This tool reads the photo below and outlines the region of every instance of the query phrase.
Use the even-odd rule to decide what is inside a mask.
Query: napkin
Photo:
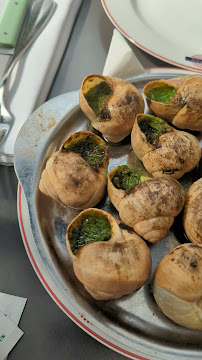
[[[8,294],[0,292],[0,320],[1,324],[0,329],[0,359],[6,360],[8,354],[22,336],[23,332],[18,326],[19,322],[27,300],[28,299]]]
[[[10,321],[11,321],[16,325],[18,325],[19,322],[23,311],[27,301],[27,298],[20,297],[4,293],[0,292],[0,312],[1,312],[6,316],[8,317]]]
[[[131,77],[135,75],[140,75],[146,73],[144,69],[138,60],[133,51],[126,40],[117,29],[113,29],[113,34],[108,53],[104,67],[103,71],[103,75],[122,78],[122,79]]]
[[[6,360],[5,358],[23,335],[23,331],[18,327],[11,321],[1,312],[0,313],[0,360]]]
[[[26,53],[21,59],[14,69],[8,83],[6,98],[6,102],[8,110],[13,116],[14,120],[13,125],[7,137],[0,147],[0,164],[9,165],[13,164],[14,145],[19,131],[22,126],[31,113],[43,103],[46,99],[53,80],[66,46],[79,8],[81,4],[82,0],[54,0],[57,5],[55,12],[49,23],[34,42]],[[0,10],[2,10],[2,2],[0,2]]]

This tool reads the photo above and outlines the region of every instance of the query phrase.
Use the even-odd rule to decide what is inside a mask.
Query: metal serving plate
[[[18,199],[18,212],[22,235],[27,252],[35,270],[46,289],[61,308],[71,319],[92,336],[107,346],[131,358],[146,359],[173,359],[202,360],[202,332],[187,329],[177,325],[165,317],[154,301],[151,288],[153,273],[163,256],[179,244],[188,241],[184,235],[180,219],[176,219],[174,225],[163,240],[155,244],[148,244],[151,251],[153,265],[151,277],[143,287],[134,293],[123,297],[117,300],[103,301],[97,301],[92,298],[76,278],[73,271],[72,263],[66,247],[65,236],[67,225],[79,212],[58,204],[40,192],[38,186],[41,173],[49,156],[53,153],[70,134],[80,130],[93,130],[89,121],[81,111],[79,105],[78,92],[73,92],[56,97],[43,105],[32,114],[22,128],[18,136],[15,147],[15,168],[20,184]],[[120,145],[109,145],[110,155],[109,170],[118,165],[138,161],[131,148],[129,136]],[[149,81],[162,78],[169,78],[187,74],[186,71],[171,69],[160,69],[157,71],[151,70],[130,80],[141,92],[145,84]],[[104,198],[97,206],[118,218],[118,213],[110,202],[106,194]],[[197,168],[179,180],[186,189],[199,176]]]

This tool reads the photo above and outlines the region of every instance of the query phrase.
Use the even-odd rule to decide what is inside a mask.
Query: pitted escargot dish
[[[79,99],[81,109],[84,113],[91,121],[93,127],[102,133],[105,138],[111,142],[117,143],[124,139],[131,131],[137,114],[144,111],[144,101],[142,96],[138,89],[127,81],[121,79],[105,76],[92,74],[85,77],[80,88]]]
[[[111,201],[118,211],[122,222],[132,228],[140,236],[146,240],[153,243],[158,241],[165,237],[168,229],[170,228],[173,223],[174,219],[181,211],[184,204],[184,192],[181,185],[176,180],[167,177],[161,178],[152,178],[140,172],[141,171],[131,170],[128,166],[125,165],[119,166],[111,170],[108,176],[108,194]]]
[[[85,131],[81,131],[73,134],[67,138],[58,151],[55,152],[48,160],[45,168],[42,173],[39,185],[40,191],[56,200],[65,204],[72,208],[82,210],[86,208],[95,206],[101,199],[104,195],[107,181],[107,173],[109,158],[108,148],[105,142],[98,136],[91,132]]]
[[[137,290],[146,282],[150,275],[151,271],[151,257],[149,249],[144,241],[130,229],[126,229],[117,223],[117,221],[108,213],[98,209],[88,209],[81,212],[69,225],[67,229],[66,238],[67,246],[69,253],[72,258],[75,275],[85,288],[95,299],[100,300],[116,299],[124,295],[129,294]]]
[[[131,135],[131,141],[132,147],[136,155],[143,163],[147,171],[155,177],[169,176],[173,178],[178,179],[191,170],[199,163],[201,156],[201,151],[199,142],[196,137],[189,133],[175,129],[162,119],[148,114],[139,114],[136,118]]]
[[[152,81],[145,85],[143,91],[147,101],[148,105],[155,115],[168,121],[178,128],[191,130],[202,131],[202,75],[189,75],[166,80],[164,79]]]

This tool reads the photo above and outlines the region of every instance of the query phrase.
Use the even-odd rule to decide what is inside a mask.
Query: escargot
[[[201,156],[201,151],[199,142],[196,137],[189,133],[175,129],[162,119],[148,114],[139,114],[136,118],[131,135],[131,141],[132,147],[136,155],[143,163],[147,171],[155,177],[160,177],[166,175],[168,175],[176,179],[181,177],[187,172],[193,169],[199,163]]]
[[[142,96],[138,89],[127,81],[116,78],[105,76],[92,74],[85,77],[81,86],[79,95],[80,107],[85,114],[91,121],[93,127],[102,133],[105,138],[111,142],[116,143],[124,139],[131,131],[137,114],[144,111],[144,101]]]
[[[198,75],[187,75],[189,76],[184,76],[167,80],[163,79],[149,82],[144,87],[143,91],[149,107],[153,112],[156,115],[170,122],[178,128],[191,130],[202,131],[202,76]]]
[[[183,218],[183,223],[185,231],[190,241],[193,243],[202,245],[202,178],[200,178],[200,179],[193,183],[187,191],[186,193],[185,200],[185,204]]]
[[[177,247],[163,258],[155,270],[153,281],[153,294],[157,304],[165,315],[173,321],[178,324],[188,328],[202,330],[202,246],[188,243],[186,243]]]
[[[150,275],[151,271],[151,257],[149,249],[145,242],[131,230],[125,229],[118,225],[117,221],[108,213],[99,209],[88,209],[81,212],[69,225],[67,229],[66,238],[67,246],[69,253],[73,260],[73,266],[75,274],[79,281],[83,284],[85,288],[95,299],[100,300],[116,299],[124,295],[129,294],[140,288],[146,282]]]
[[[153,243],[158,241],[165,237],[167,231],[173,223],[175,217],[179,214],[183,207],[184,203],[184,192],[181,185],[175,180],[169,177],[159,178],[150,178],[138,171],[129,169],[125,164],[112,169],[108,175],[108,193],[110,200],[119,212],[120,217],[122,222],[128,226],[133,228],[137,234],[146,240]]]
[[[95,206],[100,201],[104,194],[107,182],[107,174],[109,158],[108,148],[105,142],[98,136],[93,133],[86,131],[81,131],[73,134],[66,139],[58,151],[57,151],[49,158],[43,171],[41,177],[39,184],[39,188],[41,192],[67,205],[72,208],[82,210],[86,208]]]

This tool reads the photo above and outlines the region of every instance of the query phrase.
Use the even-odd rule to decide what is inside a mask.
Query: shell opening
[[[90,107],[94,112],[96,116],[99,116],[101,112],[105,107],[107,101],[113,92],[112,89],[106,81],[99,77],[90,77],[88,78],[87,78],[82,88],[84,96]],[[107,119],[110,116],[108,115]]]
[[[92,211],[81,215],[78,219],[76,223],[73,223],[69,230],[69,240],[72,252],[74,255],[78,249],[89,243],[97,241],[108,241],[111,237],[111,226],[109,221],[106,216],[102,214],[95,211],[93,213]]]
[[[162,84],[157,86],[156,86],[150,90],[148,92],[146,95],[148,100],[152,100],[161,103],[166,104],[170,104],[173,98],[176,93],[177,89],[174,87],[166,84]]]
[[[123,165],[117,167],[111,180],[113,184],[117,189],[128,190],[132,187],[138,184],[143,181],[148,179],[148,177],[144,174],[142,172],[135,170],[131,170],[127,165]]]
[[[68,139],[64,144],[62,150],[64,152],[73,152],[79,154],[90,166],[94,167],[98,167],[102,165],[106,154],[106,150],[104,146],[94,137],[94,134],[90,135],[83,135],[78,133],[76,136],[73,136]]]
[[[159,118],[151,115],[142,115],[138,124],[139,126],[141,131],[145,134],[147,142],[148,142],[155,145],[157,143],[160,136],[168,132],[174,131],[173,130],[173,128],[168,125],[167,122],[162,119]]]

